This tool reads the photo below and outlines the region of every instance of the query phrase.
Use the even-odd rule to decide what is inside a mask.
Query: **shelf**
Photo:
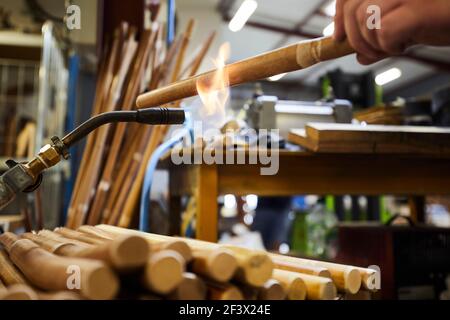
[[[43,40],[42,34],[29,34],[16,31],[0,31],[0,45],[8,46],[21,47],[37,47],[41,48]]]

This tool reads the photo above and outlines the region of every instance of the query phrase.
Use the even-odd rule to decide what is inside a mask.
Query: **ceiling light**
[[[376,84],[382,86],[397,79],[401,77],[402,73],[400,69],[397,68],[393,68],[379,74],[375,77],[375,80]]]
[[[334,32],[334,22],[331,23],[327,26],[324,28],[323,33],[324,36],[331,36]]]
[[[254,12],[256,9],[258,5],[256,1],[254,0],[245,0],[241,5],[230,22],[228,26],[229,28],[232,32],[236,32],[242,29],[250,17]]]
[[[333,0],[328,3],[322,8],[322,12],[326,15],[330,17],[331,17],[335,16],[336,12],[336,0]]]
[[[283,73],[281,74],[275,75],[271,77],[268,78],[269,81],[277,81],[284,77],[287,73]]]

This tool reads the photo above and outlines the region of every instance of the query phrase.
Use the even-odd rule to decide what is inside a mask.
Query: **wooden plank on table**
[[[316,123],[308,123],[305,130],[299,129],[291,129],[288,140],[315,152],[332,153],[361,153],[365,154],[369,153],[380,154],[416,154],[445,155],[450,154],[450,130],[445,128],[431,127],[405,126],[396,126],[374,125],[363,126],[346,124]]]
[[[299,145],[309,150],[316,152],[318,151],[318,147],[317,143],[313,140],[312,139],[308,139],[308,137],[306,134],[306,130],[304,129],[293,129],[289,131],[288,137],[288,141],[295,144]]]
[[[408,142],[415,139],[425,142],[435,142],[450,143],[450,129],[438,127],[412,126],[371,125],[356,125],[348,124],[326,123],[308,123],[306,126],[306,133],[308,137],[317,141],[364,141],[368,140],[380,142],[389,142],[393,141],[404,142]]]
[[[307,136],[305,129],[292,129],[289,133],[288,137],[288,141],[295,144],[299,145],[305,148],[314,152],[333,153],[361,153],[365,154],[370,153],[374,153],[374,147],[373,143],[363,142],[344,143],[334,142],[328,143],[314,140]]]

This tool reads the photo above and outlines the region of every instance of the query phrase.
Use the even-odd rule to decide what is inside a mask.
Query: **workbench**
[[[279,155],[279,172],[275,175],[260,175],[261,164],[188,164],[174,165],[169,156],[163,161],[169,172],[169,194],[171,229],[171,234],[179,234],[181,215],[181,197],[187,195],[195,196],[197,209],[196,224],[196,238],[209,241],[217,241],[218,233],[218,196],[226,194],[242,195],[253,194],[261,196],[288,196],[313,194],[318,195],[393,195],[410,196],[412,208],[412,215],[424,219],[424,195],[450,195],[450,158],[418,155],[362,154],[318,154],[306,151],[290,151],[280,150]]]

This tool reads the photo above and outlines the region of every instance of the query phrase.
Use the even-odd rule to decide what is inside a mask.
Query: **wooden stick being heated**
[[[232,86],[261,79],[280,74],[306,68],[320,62],[337,58],[353,53],[354,51],[347,42],[337,43],[330,37],[326,37],[302,42],[230,64],[224,67],[224,72],[229,76],[229,85]],[[216,70],[209,72],[177,82],[167,86],[139,96],[137,100],[137,104],[138,108],[153,107],[197,95],[197,82],[201,82],[207,85],[213,85],[212,80],[215,76]],[[211,90],[220,89],[211,87]]]
[[[118,291],[119,287],[118,279],[111,269],[102,262],[88,259],[61,257],[50,253],[41,248],[33,242],[27,239],[20,239],[14,234],[8,232],[0,235],[0,242],[8,252],[11,259],[14,263],[31,283],[37,287],[46,290],[59,291],[68,289],[70,271],[75,278],[75,272],[79,272],[79,287],[75,283],[74,290],[78,291],[85,297],[91,299],[110,299],[114,298]]]

